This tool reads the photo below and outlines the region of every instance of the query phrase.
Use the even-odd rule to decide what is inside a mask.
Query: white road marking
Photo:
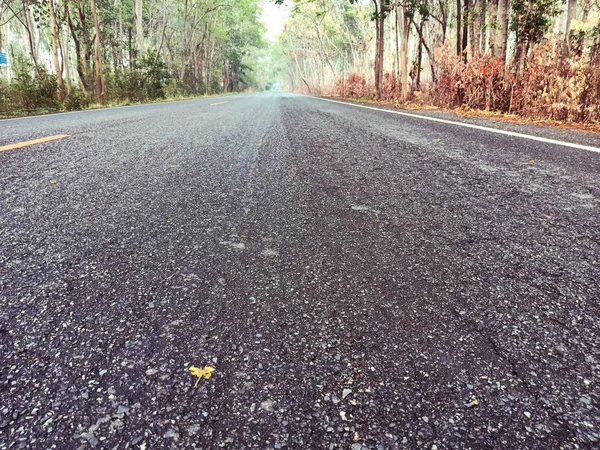
[[[319,100],[350,106],[394,114],[414,118],[447,124],[505,135],[557,145],[579,149],[593,152],[600,153],[600,148],[596,147],[567,142],[520,133],[492,128],[483,126],[465,123],[408,113],[401,111],[397,111],[340,101],[311,96],[309,97]]]

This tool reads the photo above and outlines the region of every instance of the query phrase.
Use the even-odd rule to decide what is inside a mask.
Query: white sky
[[[289,6],[277,6],[270,0],[263,0],[262,5],[263,13],[261,19],[267,29],[267,33],[266,38],[272,41],[276,40],[277,36],[282,32],[284,24],[290,14],[290,10]]]

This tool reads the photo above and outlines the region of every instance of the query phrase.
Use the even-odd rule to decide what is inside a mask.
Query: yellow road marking
[[[37,139],[28,141],[21,142],[0,147],[0,152],[5,151],[16,149],[36,144],[43,143],[51,141],[65,138],[71,135],[54,135],[56,136],[51,136]]]
[[[211,106],[214,106],[221,105],[229,102],[227,101],[221,101],[223,102],[219,102],[211,104]]]

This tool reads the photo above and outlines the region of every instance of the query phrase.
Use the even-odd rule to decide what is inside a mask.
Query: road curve
[[[287,94],[259,94],[129,107],[1,121],[0,146],[57,135],[69,137],[0,152],[0,449],[17,448],[334,448],[358,450],[384,448],[573,449],[600,446],[600,215],[600,154],[573,148]],[[521,131],[598,147],[597,136],[523,127]],[[214,366],[213,377],[197,384],[188,367]],[[486,121],[488,127],[513,127]]]

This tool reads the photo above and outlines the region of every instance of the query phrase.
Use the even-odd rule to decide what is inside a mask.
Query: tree
[[[577,6],[577,0],[567,0],[567,11],[565,31],[565,38],[568,39],[569,32],[572,20],[576,18]]]
[[[143,57],[144,51],[144,42],[143,19],[143,0],[133,0],[134,7],[133,20],[133,28],[135,31],[135,38],[136,48],[134,52],[135,58],[139,58]]]
[[[499,0],[498,5],[498,17],[495,40],[495,48],[500,59],[506,63],[508,39],[510,9],[510,0]]]
[[[63,101],[65,97],[65,87],[62,73],[62,69],[59,60],[59,30],[57,22],[54,0],[48,0],[49,9],[51,21],[52,50],[54,67],[58,86],[58,97],[59,101]]]
[[[560,12],[560,4],[561,0],[513,0],[513,10],[511,28],[516,35],[515,67],[519,70],[523,69],[527,55],[531,46],[541,41],[544,35],[549,29],[554,19]]]
[[[384,67],[385,33],[385,20],[389,15],[392,8],[391,0],[371,0],[373,5],[372,19],[375,23],[375,45],[375,55],[373,65],[375,85],[376,94],[379,99],[381,96]],[[282,5],[286,0],[273,0],[275,4]],[[359,0],[347,0],[350,4],[355,5],[359,3]]]
[[[457,56],[461,56],[463,51],[462,40],[462,0],[456,0],[456,52]]]
[[[90,0],[90,4],[93,18],[95,35],[95,62],[96,84],[96,93],[98,100],[101,104],[105,103],[104,77],[103,72],[102,54],[101,41],[102,39],[100,25],[95,0]]]
[[[385,32],[385,20],[389,11],[389,0],[372,0],[374,5],[373,19],[376,24],[376,51],[374,64],[375,82],[375,86],[378,98],[380,98],[381,94],[383,75],[384,54]],[[357,0],[351,0],[352,4]]]
[[[402,13],[401,16],[401,39],[400,56],[401,88],[401,97],[405,102],[408,98],[409,83],[408,64],[408,47],[410,32],[410,25],[412,16],[412,12],[406,3],[401,8]]]

